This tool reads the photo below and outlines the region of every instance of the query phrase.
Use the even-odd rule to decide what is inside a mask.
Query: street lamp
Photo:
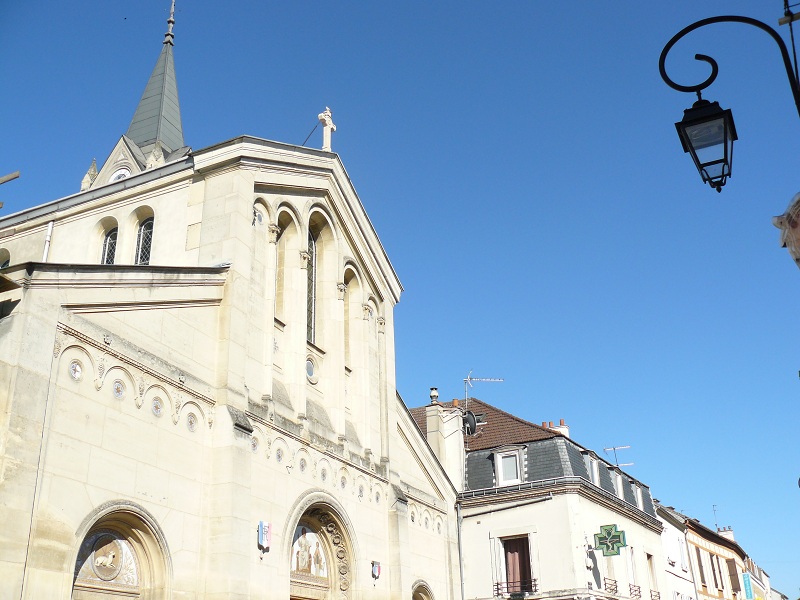
[[[675,124],[685,153],[689,152],[704,182],[720,192],[731,173],[733,142],[738,138],[730,109],[723,110],[717,102],[711,102],[699,98],[691,108],[685,110],[683,119]]]
[[[659,70],[662,78],[667,85],[679,91],[696,93],[698,99],[692,107],[684,111],[684,119],[675,124],[685,152],[689,152],[704,182],[720,192],[731,172],[733,142],[737,137],[731,111],[722,109],[717,102],[710,102],[702,99],[701,92],[713,83],[718,73],[718,66],[714,59],[706,55],[696,54],[694,59],[709,63],[712,70],[711,75],[700,84],[689,86],[677,84],[666,74],[665,63],[667,55],[677,41],[689,33],[707,25],[724,22],[742,23],[756,27],[769,34],[778,45],[780,50],[795,103],[800,117],[800,90],[796,73],[783,40],[774,29],[762,22],[748,17],[736,16],[717,16],[698,21],[686,27],[676,34],[663,48],[659,61]],[[796,17],[786,8],[786,19],[780,21],[791,23]]]

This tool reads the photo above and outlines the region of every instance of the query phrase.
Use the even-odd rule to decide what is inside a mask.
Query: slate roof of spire
[[[158,140],[160,142],[166,155],[184,146],[182,127],[173,54],[173,46],[174,2],[173,2],[167,30],[163,44],[162,50],[134,114],[126,135],[130,139],[147,155],[151,152]]]

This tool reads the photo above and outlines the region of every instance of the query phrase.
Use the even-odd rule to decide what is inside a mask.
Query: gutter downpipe
[[[461,585],[461,600],[465,600],[465,592],[464,575],[463,562],[462,539],[462,521],[461,502],[457,499],[456,503],[457,517],[457,536],[459,556],[460,583]]]
[[[43,254],[41,262],[47,262],[53,230],[54,225],[54,221],[51,220],[48,225],[47,231],[46,233]]]

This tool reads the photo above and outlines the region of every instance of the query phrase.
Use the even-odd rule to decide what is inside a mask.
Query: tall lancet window
[[[149,265],[153,234],[154,219],[151,217],[141,222],[139,228],[137,238],[137,243],[135,259],[135,264],[140,265]]]
[[[317,274],[317,245],[312,233],[309,230],[307,252],[308,252],[307,275],[307,342],[315,343],[316,292]]]
[[[113,228],[106,233],[103,243],[102,258],[102,265],[113,265],[115,261],[115,255],[117,243],[118,228]]]

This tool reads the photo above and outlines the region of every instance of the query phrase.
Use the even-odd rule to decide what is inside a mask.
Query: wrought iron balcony
[[[651,600],[660,600],[661,596],[660,592],[651,589],[650,594]]]
[[[634,599],[640,600],[641,598],[641,587],[637,585],[629,584],[630,597]]]
[[[516,581],[498,582],[494,584],[494,596],[512,595],[528,593],[538,593],[538,579],[529,579],[527,580]]]
[[[606,578],[604,578],[603,588],[609,593],[614,595],[618,594],[618,584],[617,580]]]

